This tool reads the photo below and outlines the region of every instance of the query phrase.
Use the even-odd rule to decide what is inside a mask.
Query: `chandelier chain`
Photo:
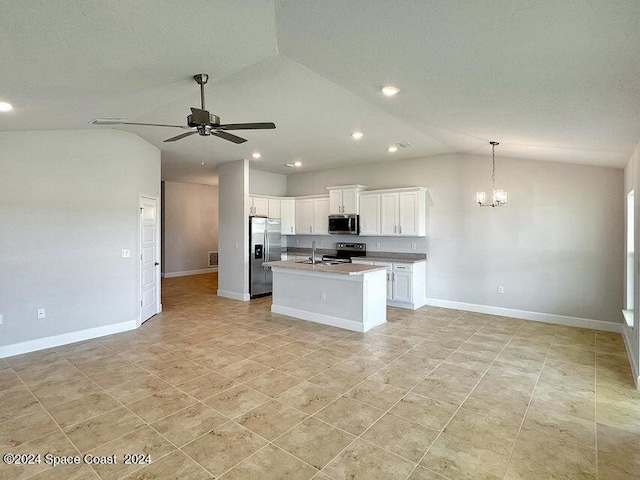
[[[492,144],[492,185],[494,192],[496,188],[495,181],[495,144]]]

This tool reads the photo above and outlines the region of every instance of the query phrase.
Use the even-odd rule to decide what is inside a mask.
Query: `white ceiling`
[[[282,164],[300,159],[305,170],[462,151],[489,152],[488,139],[502,142],[497,155],[595,165],[624,166],[640,136],[640,3],[636,0],[585,1],[409,0],[390,1],[356,0],[278,0],[274,3],[264,0],[119,1],[72,0],[51,2],[0,0],[0,99],[13,103],[16,111],[0,117],[0,131],[88,128],[110,128],[86,125],[94,117],[127,117],[130,121],[184,124],[189,107],[199,105],[198,87],[191,78],[194,73],[208,73],[207,108],[227,122],[274,121],[277,130],[241,132],[249,141],[239,146],[216,138],[193,136],[171,144],[161,141],[181,131],[156,127],[124,127],[162,148],[163,179],[214,183],[216,164],[262,153],[261,161],[251,161],[254,168],[290,173]],[[401,92],[392,99],[381,96],[378,88],[387,82],[401,87]],[[407,140],[414,146],[389,155],[387,145]],[[349,138],[352,131],[362,130],[366,136],[358,143]]]

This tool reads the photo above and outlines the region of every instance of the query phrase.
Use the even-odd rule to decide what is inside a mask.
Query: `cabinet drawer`
[[[394,263],[393,266],[393,270],[396,271],[400,271],[411,272],[412,270],[412,264],[398,263]]]

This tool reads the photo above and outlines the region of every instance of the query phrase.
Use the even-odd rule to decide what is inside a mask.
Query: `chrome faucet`
[[[311,260],[312,264],[315,264],[316,262],[316,241],[314,240],[312,240],[312,255]]]

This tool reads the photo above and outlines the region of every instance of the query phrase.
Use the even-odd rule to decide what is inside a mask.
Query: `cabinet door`
[[[269,218],[273,218],[280,219],[281,217],[281,203],[279,199],[268,199],[268,216]]]
[[[342,190],[336,189],[329,191],[329,214],[343,214],[342,207]]]
[[[389,262],[375,262],[375,266],[385,266],[387,269],[387,299],[392,301],[393,297],[393,264]]]
[[[376,236],[381,234],[380,227],[380,194],[369,194],[371,195],[361,194],[359,200],[360,206],[359,211],[360,209],[360,235],[365,236],[365,235]]]
[[[418,192],[403,192],[399,194],[399,234],[403,236],[418,236]]]
[[[268,216],[269,211],[268,208],[268,199],[259,197],[253,197],[253,209],[254,215],[263,216]]]
[[[393,300],[400,302],[412,302],[412,272],[402,272],[394,271],[392,275],[393,275]]]
[[[329,198],[320,198],[318,199],[314,199],[314,212],[313,233],[317,235],[328,235],[328,226],[329,204]]]
[[[313,224],[314,216],[313,199],[302,199],[300,200],[296,200],[295,209],[295,230],[296,234],[313,234]]]
[[[348,214],[359,214],[358,203],[358,193],[359,193],[357,189],[346,189],[342,191],[342,199],[343,213]]]
[[[295,235],[295,199],[281,199],[280,202],[281,233],[283,235]]]
[[[381,235],[392,236],[398,236],[398,193],[384,193],[380,195],[381,199],[381,218],[380,229]]]

